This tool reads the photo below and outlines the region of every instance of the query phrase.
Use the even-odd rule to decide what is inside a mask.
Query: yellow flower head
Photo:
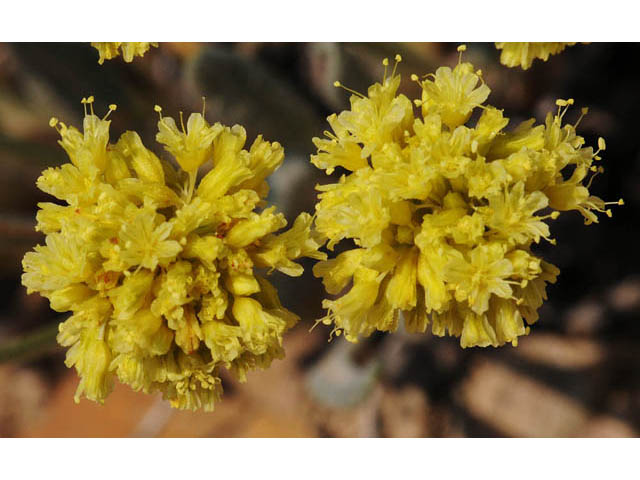
[[[157,47],[159,44],[152,42],[92,42],[91,45],[99,51],[99,64],[102,65],[105,59],[108,60],[112,59],[122,54],[123,59],[128,63],[132,62],[134,57],[138,56],[142,57],[151,47]]]
[[[485,103],[490,91],[475,68],[461,59],[454,68],[442,67],[422,80],[413,75],[423,92],[413,103],[421,109],[416,113],[407,98],[397,92],[401,77],[394,72],[369,89],[368,97],[352,91],[351,110],[327,118],[335,133],[327,133],[329,140],[313,139],[319,151],[311,160],[316,166],[330,172],[339,167],[345,171],[337,183],[320,186],[316,225],[319,232],[327,237],[329,250],[345,238],[354,242],[357,248],[346,249],[335,258],[317,263],[313,273],[322,279],[328,293],[337,296],[322,303],[329,313],[321,321],[334,325],[333,332],[354,341],[375,331],[395,331],[402,311],[407,330],[424,332],[430,323],[433,334],[460,336],[462,347],[516,344],[519,336],[529,333],[529,325],[538,319],[537,311],[546,297],[545,284],[555,282],[559,270],[536,256],[531,247],[542,239],[555,243],[550,237],[549,221],[557,218],[562,211],[578,210],[587,224],[598,221],[597,213],[611,214],[602,200],[588,193],[592,178],[602,169],[594,165],[605,146],[603,139],[595,153],[576,132],[577,125],[563,124],[563,119],[573,100],[558,100],[558,113],[549,113],[544,124],[536,126],[533,118],[510,130],[502,111]]]
[[[136,132],[125,132],[116,143],[109,143],[109,114],[117,108],[113,104],[103,119],[93,114],[93,98],[84,99],[85,116],[83,132],[52,118],[51,123],[61,135],[60,143],[69,155],[70,163],[43,171],[37,187],[59,199],[59,203],[39,203],[37,229],[46,234],[46,242],[24,256],[22,281],[29,291],[48,297],[54,310],[73,313],[59,328],[58,343],[69,348],[66,365],[75,366],[81,380],[76,394],[102,403],[110,391],[115,378],[143,392],[161,391],[174,407],[211,410],[222,392],[219,370],[225,366],[243,382],[249,369],[266,368],[274,358],[283,357],[282,336],[299,318],[281,305],[276,291],[265,276],[275,269],[291,276],[300,276],[304,268],[294,260],[302,257],[325,258],[318,250],[321,241],[311,232],[312,216],[302,213],[288,231],[277,233],[288,223],[274,207],[266,207],[266,177],[281,165],[284,155],[282,145],[257,138],[248,150],[244,148],[246,135],[241,126],[209,125],[200,113],[191,114],[186,128],[178,130],[173,120],[160,114],[158,140],[172,154],[180,169],[146,149]],[[198,182],[198,167],[206,165],[209,169]]]
[[[500,62],[504,65],[510,67],[516,67],[520,66],[523,70],[529,69],[535,59],[540,59],[546,62],[550,55],[554,55],[561,52],[568,46],[573,46],[577,42],[497,42],[495,47],[501,51]]]

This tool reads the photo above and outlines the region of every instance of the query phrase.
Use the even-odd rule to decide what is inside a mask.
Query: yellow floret
[[[589,224],[598,220],[597,213],[611,214],[605,205],[618,202],[604,202],[588,192],[592,177],[600,170],[591,164],[607,146],[603,139],[595,152],[576,134],[576,125],[563,124],[563,117],[574,100],[558,100],[558,113],[548,115],[543,125],[529,119],[512,129],[507,129],[509,122],[501,110],[485,103],[491,90],[483,82],[481,72],[460,59],[455,67],[442,67],[422,79],[412,74],[423,93],[413,102],[419,110],[408,107],[404,96],[397,94],[400,77],[394,73],[369,89],[367,97],[351,91],[351,110],[327,117],[334,133],[326,132],[327,139],[313,139],[319,151],[310,161],[330,174],[338,165],[351,171],[334,183],[319,186],[319,201],[316,207],[318,233],[327,237],[329,250],[346,238],[354,243],[336,257],[316,264],[313,273],[322,279],[327,292],[335,297],[323,301],[328,314],[321,320],[352,341],[377,331],[395,331],[401,313],[408,331],[424,332],[430,324],[432,334],[460,336],[461,347],[517,345],[518,337],[529,334],[528,325],[538,320],[537,311],[546,298],[546,284],[555,282],[559,270],[535,256],[530,247],[542,239],[555,243],[550,237],[549,221],[558,218],[561,211],[578,210]],[[475,121],[473,112],[482,109]]]
[[[128,63],[132,62],[134,57],[138,56],[142,57],[151,47],[157,47],[158,43],[148,42],[92,42],[91,45],[98,50],[100,57],[98,63],[103,64],[104,60],[110,60],[122,54],[123,59]]]
[[[515,67],[519,66],[524,70],[529,69],[536,58],[545,61],[551,56],[561,52],[568,46],[573,46],[577,42],[497,42],[496,47],[501,51],[500,62],[509,67]]]
[[[82,396],[102,403],[109,393],[115,379],[148,393],[160,390],[175,408],[212,410],[222,391],[219,370],[226,367],[243,382],[249,369],[265,368],[275,359],[283,357],[282,337],[300,319],[281,305],[276,292],[259,267],[277,269],[288,275],[301,275],[303,267],[295,261],[302,257],[327,258],[318,249],[323,241],[313,229],[313,217],[303,212],[288,231],[281,231],[287,224],[283,214],[268,206],[266,178],[283,162],[283,147],[258,137],[248,152],[244,147],[246,134],[241,126],[209,125],[200,113],[190,115],[186,128],[178,130],[172,118],[160,117],[158,139],[180,167],[180,172],[146,148],[136,132],[125,132],[115,144],[109,144],[109,120],[93,115],[92,98],[84,99],[85,115],[83,133],[54,119],[50,124],[58,130],[71,162],[45,171],[38,180],[38,186],[66,204],[41,203],[37,229],[46,234],[46,242],[25,255],[23,282],[29,293],[37,292],[50,299],[53,310],[74,312],[60,327],[58,342],[68,348],[66,365],[75,367],[80,378],[76,401]],[[213,168],[199,180],[199,167],[207,163]]]

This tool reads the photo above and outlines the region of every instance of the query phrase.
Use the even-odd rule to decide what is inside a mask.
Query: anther
[[[581,110],[581,114],[580,116],[574,125],[574,129],[578,129],[577,128],[583,118],[588,112],[588,107],[583,107]]]
[[[462,60],[462,53],[466,51],[467,48],[464,44],[457,47],[457,52],[458,50],[459,54],[458,64],[460,64]]]
[[[49,121],[49,126],[53,128],[55,128],[58,123],[58,119],[55,117],[51,117],[51,119]]]
[[[389,65],[389,62],[388,58],[384,58],[382,62],[383,66],[385,66],[385,67]]]
[[[603,150],[602,151],[606,150],[606,144],[604,138],[600,137],[598,139],[598,146],[599,150]]]
[[[155,105],[154,107],[154,111],[158,113],[161,122],[163,120],[162,113],[162,109],[159,105]]]
[[[110,113],[117,110],[117,105],[113,104],[110,104],[108,107],[108,111],[103,118],[103,120],[105,120],[109,117]]]
[[[550,215],[551,218],[555,220],[556,219],[560,216],[560,212],[558,211],[553,211]]]

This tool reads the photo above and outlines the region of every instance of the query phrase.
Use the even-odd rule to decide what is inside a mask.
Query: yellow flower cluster
[[[523,70],[529,69],[535,59],[540,59],[546,62],[550,55],[554,55],[561,52],[568,46],[573,46],[577,42],[564,43],[566,42],[496,42],[496,48],[502,50],[500,58],[500,62],[504,65],[510,67],[516,67],[520,66]]]
[[[49,299],[53,310],[74,312],[59,328],[58,342],[68,349],[66,365],[75,367],[81,379],[76,394],[101,403],[110,392],[115,376],[136,390],[162,392],[175,408],[212,410],[221,393],[219,367],[226,367],[243,382],[250,369],[267,367],[273,359],[283,358],[282,335],[298,321],[298,317],[284,308],[265,274],[276,269],[290,276],[302,275],[303,267],[294,261],[301,257],[326,258],[317,250],[320,244],[311,232],[312,216],[302,213],[287,232],[275,233],[287,225],[283,215],[266,204],[267,176],[279,167],[285,156],[281,144],[267,142],[260,136],[245,150],[246,131],[240,126],[210,125],[201,113],[193,113],[179,129],[173,118],[159,116],[157,140],[182,168],[177,169],[145,147],[137,133],[126,131],[115,144],[109,142],[109,113],[117,108],[113,104],[102,120],[93,113],[92,97],[86,99],[83,132],[52,118],[71,163],[45,170],[36,182],[39,188],[57,198],[60,203],[40,203],[36,228],[46,234],[46,242],[25,255],[23,282],[29,293],[38,292]],[[211,169],[197,182],[198,168],[203,165]]]
[[[587,176],[601,170],[593,164],[601,158],[576,133],[576,125],[563,124],[563,118],[571,101],[558,100],[558,114],[548,114],[544,124],[536,126],[534,118],[506,131],[509,121],[500,109],[484,104],[491,91],[471,64],[459,61],[455,68],[441,67],[421,80],[413,74],[423,93],[414,103],[421,111],[416,116],[411,100],[397,92],[401,77],[394,72],[388,77],[386,58],[384,80],[369,87],[367,96],[352,91],[350,110],[327,117],[334,133],[324,132],[328,138],[313,140],[319,152],[311,158],[314,165],[331,173],[337,166],[349,171],[336,183],[319,186],[316,226],[328,239],[329,250],[343,239],[351,239],[356,246],[314,266],[314,274],[322,278],[327,292],[338,297],[322,303],[328,311],[322,322],[335,325],[333,332],[354,341],[375,331],[395,331],[402,311],[407,330],[424,332],[430,322],[433,334],[461,337],[461,347],[516,344],[519,336],[529,333],[523,319],[530,325],[538,319],[537,310],[546,298],[545,285],[556,280],[559,270],[532,253],[532,244],[544,239],[552,242],[546,220],[557,218],[561,211],[578,210],[585,218],[585,223],[597,222],[596,212],[610,213],[601,199],[589,194]],[[604,149],[604,140],[599,140],[600,151]]]
[[[108,60],[112,59],[122,54],[123,59],[128,63],[132,62],[134,57],[138,56],[142,57],[151,47],[157,47],[158,43],[148,42],[92,42],[91,45],[99,51],[99,59],[98,63],[102,65],[105,59]]]

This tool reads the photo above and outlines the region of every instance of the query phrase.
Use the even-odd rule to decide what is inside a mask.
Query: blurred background
[[[402,92],[415,99],[419,88],[408,79],[411,73],[424,74],[457,62],[456,44],[434,43],[411,44],[257,43],[213,44],[164,43],[128,64],[119,58],[98,65],[98,52],[88,44],[0,44],[0,436],[116,436],[330,437],[497,436],[573,437],[636,436],[640,430],[640,225],[640,144],[636,126],[640,96],[639,82],[632,59],[640,55],[640,44],[593,44],[573,46],[526,71],[502,67],[494,44],[469,44],[464,58],[482,69],[492,92],[487,102],[503,109],[513,124],[534,116],[541,122],[557,98],[574,98],[577,106],[564,119],[573,123],[582,105],[590,108],[578,131],[594,146],[599,135],[606,139],[605,172],[594,181],[591,192],[609,201],[623,197],[626,203],[598,224],[585,226],[578,212],[562,215],[551,230],[559,245],[541,244],[537,252],[562,270],[530,336],[522,338],[519,347],[461,349],[457,339],[408,334],[380,335],[354,346],[339,338],[327,343],[329,328],[322,325],[307,333],[321,315],[322,287],[309,270],[298,280],[274,274],[284,305],[303,316],[300,324],[285,337],[286,360],[276,361],[268,371],[250,373],[246,385],[223,376],[225,394],[213,413],[173,411],[158,395],[145,395],[118,384],[103,407],[86,400],[73,404],[77,375],[64,367],[64,351],[55,345],[56,324],[66,317],[50,310],[47,301],[36,294],[28,296],[20,283],[22,255],[44,239],[34,231],[36,204],[49,198],[34,187],[41,170],[67,161],[55,130],[47,125],[52,114],[75,127],[82,125],[82,97],[94,95],[99,116],[112,102],[119,106],[112,118],[111,140],[126,130],[137,130],[148,147],[161,152],[154,140],[158,115],[152,109],[158,103],[167,115],[201,110],[205,95],[208,121],[246,126],[249,146],[257,134],[286,146],[285,164],[270,179],[272,200],[291,220],[301,211],[313,212],[317,184],[332,181],[309,163],[313,138],[327,129],[326,115],[348,108],[348,94],[332,86],[335,79],[360,92],[382,77],[381,59],[401,53]]]

